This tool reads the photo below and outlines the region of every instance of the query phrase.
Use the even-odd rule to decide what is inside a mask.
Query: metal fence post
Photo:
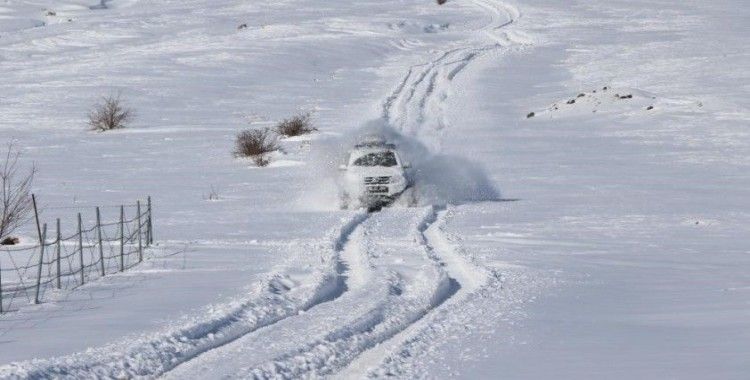
[[[37,205],[35,194],[32,194],[32,202],[35,219],[38,235],[39,240],[41,241],[42,239],[42,234]]]
[[[154,243],[153,242],[153,232],[152,209],[152,201],[151,196],[148,196],[147,201],[147,236],[146,245],[149,246]]]
[[[3,304],[2,287],[2,268],[0,264],[0,314],[4,313],[3,312]]]
[[[41,281],[43,261],[45,244],[46,236],[47,225],[44,223],[40,237],[40,256],[38,266],[36,282],[36,286],[34,303],[39,305],[39,300]]]
[[[139,263],[142,262],[143,258],[142,231],[142,229],[141,225],[142,221],[141,214],[141,203],[139,199],[137,202],[137,219],[138,227],[137,225],[138,243],[138,257]]]
[[[99,255],[101,274],[102,278],[106,275],[103,249],[102,238],[101,223],[100,208],[96,206],[96,223],[97,235],[99,250]]]
[[[61,235],[62,237],[61,231],[61,227],[60,220],[58,217],[56,220],[56,260],[55,258],[56,264],[56,283],[57,289],[61,289]]]
[[[120,266],[120,272],[124,272],[124,206],[121,206],[120,211]]]
[[[82,223],[82,218],[80,213],[78,213],[78,229],[79,249],[80,267],[81,275],[80,273],[81,281],[82,286],[85,282],[84,269],[83,246]]]

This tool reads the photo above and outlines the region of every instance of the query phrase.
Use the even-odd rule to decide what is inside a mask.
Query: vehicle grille
[[[367,188],[367,192],[373,194],[387,194],[389,191],[388,186],[378,185],[374,185],[372,186],[368,186]]]
[[[367,185],[380,184],[386,184],[390,183],[390,181],[391,177],[387,176],[380,176],[378,177],[365,177],[363,182]]]

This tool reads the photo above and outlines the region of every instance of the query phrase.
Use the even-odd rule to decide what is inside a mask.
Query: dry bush
[[[17,245],[20,243],[20,239],[17,237],[9,237],[11,236],[1,239],[0,241],[0,245],[4,246]]]
[[[277,137],[268,127],[263,129],[255,129],[242,131],[237,135],[234,154],[240,157],[248,157],[253,159],[257,166],[262,167],[269,164],[268,154],[279,149]]]
[[[290,118],[283,120],[276,125],[275,129],[278,134],[289,137],[298,136],[311,133],[318,130],[312,125],[312,117],[310,113],[301,113]]]
[[[29,220],[32,206],[31,188],[36,170],[33,166],[26,172],[21,172],[18,165],[21,154],[15,147],[13,143],[9,143],[5,157],[5,161],[0,168],[0,183],[2,186],[0,197],[0,207],[2,207],[0,219],[0,239],[5,239],[19,227]]]
[[[120,95],[111,95],[103,98],[101,103],[96,104],[88,116],[88,124],[92,130],[101,131],[107,131],[115,129],[124,128],[128,122],[132,121],[134,117],[134,113],[132,109],[125,107],[122,103]]]

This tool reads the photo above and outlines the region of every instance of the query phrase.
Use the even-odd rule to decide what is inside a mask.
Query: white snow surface
[[[749,9],[739,0],[562,2],[549,0],[451,0],[440,7],[430,0],[341,1],[139,0],[0,0],[0,132],[5,142],[14,141],[39,171],[34,186],[46,222],[59,217],[70,231],[77,210],[89,221],[96,204],[112,219],[118,204],[153,196],[157,244],[134,270],[96,280],[78,289],[51,293],[44,301],[0,316],[0,378],[364,378],[474,378],[745,379],[750,371],[750,95]],[[339,161],[356,134],[375,129],[397,141],[417,172],[419,207],[394,206],[375,213],[337,210],[335,175]],[[265,169],[232,155],[234,137],[243,128],[264,127],[299,111],[313,111],[317,133],[281,141],[282,149]],[[126,129],[100,133],[86,130],[86,113],[101,96],[119,93],[138,116]],[[27,245],[35,233],[31,226],[18,233]]]

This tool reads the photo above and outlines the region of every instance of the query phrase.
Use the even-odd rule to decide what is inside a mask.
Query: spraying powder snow
[[[469,202],[500,200],[500,194],[481,166],[462,157],[431,152],[427,147],[415,138],[403,135],[393,128],[384,119],[375,119],[345,135],[332,138],[318,140],[312,150],[310,164],[312,168],[307,179],[309,191],[299,200],[302,207],[308,209],[335,209],[339,207],[339,199],[340,187],[338,181],[339,174],[338,167],[346,161],[350,149],[364,136],[376,135],[384,137],[388,142],[395,144],[403,160],[411,164],[415,189],[419,205],[432,205],[459,204]]]

